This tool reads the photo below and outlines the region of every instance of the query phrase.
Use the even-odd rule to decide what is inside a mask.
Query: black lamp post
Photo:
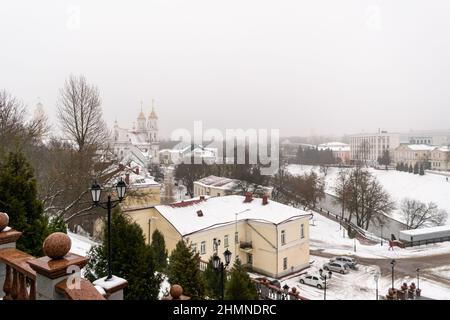
[[[221,273],[221,299],[224,300],[224,273],[229,264],[230,264],[231,258],[232,253],[227,249],[225,250],[223,254],[225,259],[225,265],[217,254],[218,245],[219,246],[221,241],[214,238],[214,248],[216,252],[215,253],[213,257],[213,266],[216,271],[220,271]]]
[[[319,273],[321,277],[322,278],[323,278],[325,282],[324,287],[324,300],[326,300],[327,281],[328,278],[329,280],[332,276],[332,272],[330,271],[328,272],[328,276],[327,274],[323,274],[323,270],[321,269],[320,268]]]
[[[381,246],[383,246],[383,225],[381,222],[380,226],[381,230],[381,237],[380,235],[381,242]]]
[[[418,268],[416,269],[417,277],[417,289],[420,289],[419,284],[419,276],[420,268]]]
[[[391,262],[392,276],[392,289],[394,289],[394,270],[396,262],[394,258]]]
[[[380,275],[377,271],[374,275],[374,280],[376,284],[376,300],[379,300],[378,293],[378,282]]]
[[[111,195],[109,194],[106,202],[100,202],[102,187],[95,181],[90,190],[91,194],[92,200],[95,206],[101,207],[108,210],[108,214],[107,218],[108,228],[108,275],[106,281],[112,279],[112,263],[111,259],[112,255],[111,244],[111,214],[112,208],[116,207],[124,198],[126,192],[127,186],[125,182],[121,178],[119,182],[115,186],[117,192],[118,200],[111,200]]]
[[[283,287],[283,294],[284,300],[288,300],[289,291],[289,287],[286,283]]]

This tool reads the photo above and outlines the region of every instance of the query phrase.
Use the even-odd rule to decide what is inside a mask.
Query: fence
[[[439,237],[431,239],[421,240],[405,242],[403,242],[404,247],[410,247],[424,245],[439,243],[447,241],[450,241],[450,236],[445,236],[447,237]]]

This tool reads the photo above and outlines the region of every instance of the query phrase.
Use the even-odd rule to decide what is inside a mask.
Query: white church
[[[117,120],[115,121],[113,135],[111,143],[111,148],[120,161],[133,161],[143,167],[148,168],[150,164],[154,164],[159,163],[159,148],[158,125],[157,127],[158,118],[155,112],[153,102],[152,105],[152,109],[147,119],[143,111],[142,102],[141,105],[141,111],[137,118],[137,125],[133,125],[132,130],[119,127]]]

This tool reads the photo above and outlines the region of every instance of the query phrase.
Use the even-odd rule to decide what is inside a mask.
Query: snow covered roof
[[[318,149],[320,150],[324,150],[328,149],[332,151],[350,151],[350,147],[348,144],[340,142],[328,142],[330,143],[326,143],[318,145]]]
[[[206,187],[212,187],[224,189],[226,190],[231,189],[238,183],[238,180],[224,177],[220,177],[213,175],[209,175],[211,176],[205,177],[197,181],[194,182],[201,185],[202,185]]]
[[[436,147],[436,146],[427,145],[423,144],[410,144],[406,146],[413,151],[431,151],[437,148]]]
[[[196,198],[181,202],[168,205],[159,205],[155,207],[183,236],[203,230],[222,226],[235,223],[236,213],[240,213],[236,216],[238,221],[249,220],[258,221],[268,223],[279,224],[283,222],[311,215],[308,212],[289,206],[270,200],[267,205],[262,205],[262,198],[255,198],[250,202],[244,202],[245,197],[237,195],[230,195],[221,197],[205,197],[204,200]],[[198,211],[202,211],[202,216],[198,216]]]
[[[442,146],[437,149],[438,150],[442,152],[450,152],[450,146]]]
[[[450,231],[450,225],[443,225],[445,226],[440,226],[423,228],[417,229],[407,230],[403,230],[400,232],[406,235],[413,236],[427,234],[443,231]]]

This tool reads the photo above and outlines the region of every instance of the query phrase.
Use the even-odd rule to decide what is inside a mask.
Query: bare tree
[[[13,145],[22,147],[26,144],[32,144],[39,140],[48,129],[45,118],[32,118],[31,120],[27,120],[27,115],[26,110],[22,102],[3,89],[0,93],[0,147],[7,148]]]
[[[88,83],[84,76],[76,77],[72,75],[66,80],[64,87],[60,91],[60,95],[57,102],[58,110],[58,117],[63,131],[66,135],[68,139],[73,141],[80,152],[92,147],[96,149],[104,146],[108,139],[109,135],[106,125],[102,118],[101,100],[99,95],[99,91],[97,87]]]
[[[408,229],[415,229],[423,227],[444,225],[446,221],[448,215],[446,211],[438,209],[438,207],[435,203],[431,202],[427,204],[414,199],[404,198],[401,203],[400,209]]]
[[[390,198],[389,194],[384,190],[382,186],[370,172],[360,167],[355,167],[350,173],[345,184],[338,184],[336,191],[338,195],[341,194],[345,194],[345,207],[349,212],[349,220],[351,220],[354,215],[358,226],[367,230],[370,224],[374,222],[382,223],[384,219],[383,213],[388,213],[394,209],[394,203]]]

